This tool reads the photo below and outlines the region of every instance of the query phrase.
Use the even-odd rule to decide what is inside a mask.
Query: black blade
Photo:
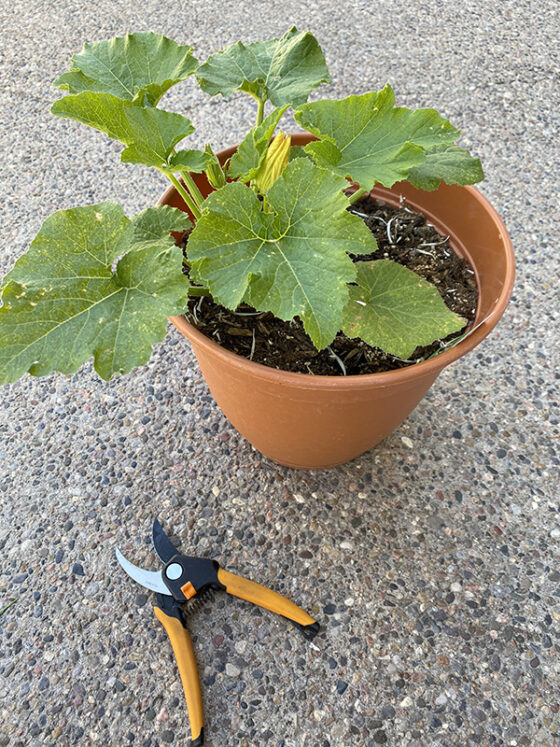
[[[167,536],[158,520],[154,518],[152,530],[152,538],[155,551],[162,562],[167,563],[169,560],[180,552],[172,543]]]

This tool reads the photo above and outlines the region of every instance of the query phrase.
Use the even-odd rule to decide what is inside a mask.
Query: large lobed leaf
[[[75,94],[85,91],[108,93],[140,105],[156,106],[162,95],[173,85],[183,80],[196,71],[198,64],[192,54],[192,47],[182,46],[160,34],[149,32],[139,32],[108,40],[84,44],[83,50],[72,58],[72,69],[55,80],[55,86]]]
[[[312,154],[318,164],[352,180],[369,190],[377,181],[390,188],[396,181],[406,179],[411,169],[418,167],[426,160],[425,149],[453,143],[461,133],[433,109],[412,110],[395,106],[394,92],[388,84],[383,90],[340,100],[324,100],[303,105],[295,113],[295,119],[303,127],[322,139],[309,143],[305,150]]]
[[[0,384],[14,381],[27,371],[34,375],[44,375],[54,370],[67,374],[75,372],[84,361],[93,356],[96,371],[107,380],[115,373],[124,373],[148,360],[153,343],[165,337],[167,316],[183,311],[187,302],[189,282],[182,272],[182,253],[170,235],[170,230],[183,230],[189,226],[188,217],[180,211],[169,207],[150,208],[129,221],[120,206],[112,202],[56,212],[45,221],[27,253],[20,258],[5,279],[0,316]]]
[[[193,279],[209,288],[216,301],[234,310],[242,300],[261,310],[266,310],[285,320],[299,316],[314,344],[320,349],[328,345],[341,327],[343,309],[348,299],[348,283],[354,281],[356,269],[348,254],[370,253],[377,248],[374,238],[361,219],[347,211],[348,202],[343,193],[347,180],[315,166],[309,159],[297,159],[289,164],[267,194],[268,212],[263,211],[263,206],[253,191],[240,183],[230,183],[207,198],[204,211],[189,238],[187,250]]]
[[[348,337],[361,339],[370,345],[379,347],[386,352],[401,358],[408,358],[418,346],[427,345],[463,328],[467,324],[465,320],[447,308],[435,286],[420,277],[414,272],[391,260],[378,260],[370,262],[358,262],[356,285],[350,286],[350,299],[344,311],[343,331]]]
[[[121,160],[125,162],[138,163],[159,168],[169,166],[168,160],[178,142],[195,130],[188,117],[151,107],[141,107],[108,93],[87,92],[66,96],[56,101],[51,108],[52,113],[58,116],[75,119],[103,132],[127,146],[121,155]]]
[[[263,101],[270,100],[274,106],[279,107],[288,104],[294,106],[306,102],[310,92],[324,83],[331,83],[324,56],[318,43],[310,32],[300,32],[294,26],[280,38],[246,45],[238,42],[209,57],[206,63],[199,67],[196,74],[202,90],[213,96],[219,94],[227,96],[237,90],[244,91]]]

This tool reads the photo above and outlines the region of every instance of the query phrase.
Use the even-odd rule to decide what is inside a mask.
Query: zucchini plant
[[[65,94],[52,105],[52,114],[80,121],[122,143],[121,161],[158,169],[178,190],[192,215],[166,206],[152,207],[129,219],[118,204],[110,202],[58,211],[46,219],[30,247],[3,279],[0,315],[0,383],[12,382],[24,374],[73,373],[91,356],[101,378],[128,371],[148,360],[153,343],[165,337],[167,316],[185,312],[190,295],[208,295],[233,311],[243,302],[285,320],[299,318],[317,350],[327,347],[339,331],[406,359],[414,349],[461,329],[466,322],[447,308],[434,286],[391,260],[354,261],[377,250],[376,241],[362,219],[347,208],[377,183],[388,187],[403,179],[431,191],[441,183],[470,184],[483,179],[480,161],[455,144],[460,132],[434,110],[397,107],[392,87],[339,100],[308,101],[309,94],[330,79],[322,50],[313,35],[292,28],[280,38],[246,45],[240,41],[198,63],[191,48],[149,31],[87,44],[72,59],[71,68],[54,82]],[[159,107],[166,90],[193,75],[209,96],[246,92],[256,100],[256,120],[227,165],[220,164],[210,144],[203,151],[183,146],[195,128],[188,117]],[[298,125],[318,138],[303,148],[295,148],[281,131],[274,135],[282,116],[291,106]],[[192,176],[204,172],[214,190],[205,200]],[[190,230],[185,258],[170,233]],[[349,180],[357,186],[351,194]]]

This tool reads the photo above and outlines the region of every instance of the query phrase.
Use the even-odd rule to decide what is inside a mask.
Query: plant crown
[[[14,381],[26,372],[42,376],[54,370],[70,374],[93,355],[95,369],[104,380],[148,361],[153,343],[165,337],[167,316],[184,312],[190,295],[211,295],[216,302],[234,310],[243,302],[288,321],[298,316],[317,349],[326,348],[339,331],[405,359],[417,348],[461,329],[466,322],[447,308],[435,287],[391,260],[353,262],[351,255],[369,255],[377,249],[376,241],[360,217],[348,211],[350,204],[378,183],[388,187],[403,179],[424,190],[435,190],[440,183],[471,184],[483,179],[480,161],[455,144],[460,132],[433,109],[412,110],[396,106],[392,87],[339,100],[307,101],[312,90],[331,81],[321,48],[311,33],[291,28],[282,38],[245,45],[239,41],[199,65],[190,48],[150,31],[87,44],[72,59],[72,68],[54,83],[67,94],[52,104],[53,114],[83,122],[122,143],[121,161],[156,168],[176,186],[191,214],[165,206],[152,207],[129,219],[118,204],[108,203],[59,211],[47,218],[30,247],[4,279],[0,320],[0,383]],[[157,106],[167,89],[194,74],[202,90],[213,96],[245,92],[257,100],[257,120],[227,164],[220,164],[210,144],[202,151],[179,146],[195,130],[189,118]],[[276,127],[290,106],[297,123],[318,138],[299,149]],[[205,200],[191,174],[204,172],[214,190]],[[191,230],[185,258],[170,233]],[[358,185],[352,194],[348,179]]]

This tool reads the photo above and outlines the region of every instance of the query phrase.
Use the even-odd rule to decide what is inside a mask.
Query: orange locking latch
[[[187,599],[189,599],[196,595],[196,591],[193,585],[189,580],[188,582],[181,587],[181,590]]]

